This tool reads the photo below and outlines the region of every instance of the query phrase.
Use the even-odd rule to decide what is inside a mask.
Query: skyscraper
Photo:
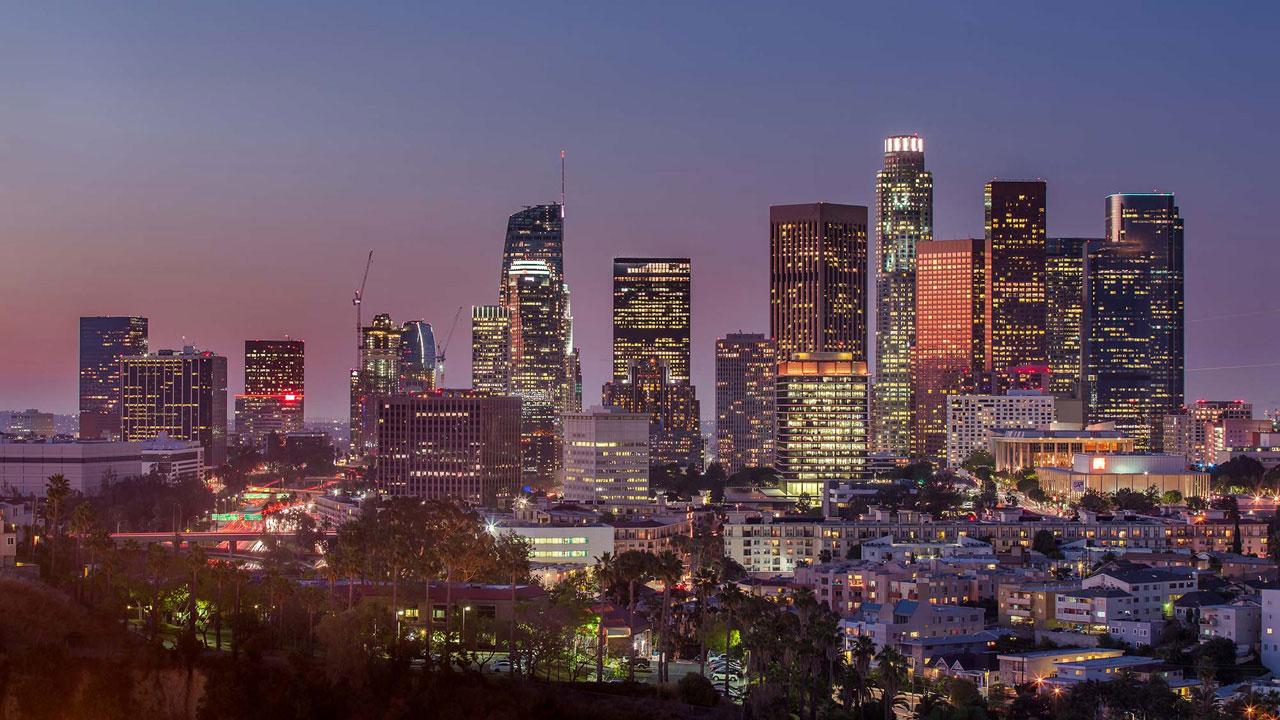
[[[520,476],[520,400],[471,390],[437,390],[415,395],[400,395],[379,400],[379,421],[377,425],[379,459],[373,471],[374,484],[389,495],[431,498],[451,498],[493,505],[496,497],[510,495],[517,489]]]
[[[120,359],[121,407],[121,431],[123,440],[148,440],[165,433],[172,439],[199,442],[203,448],[205,462],[211,467],[219,467],[226,459],[227,435],[227,358],[206,351],[200,352],[188,346],[183,351],[162,350],[154,354],[125,356]]]
[[[146,317],[80,317],[79,353],[79,436],[83,439],[117,438],[121,432],[120,403],[120,358],[128,356],[146,355],[148,348],[148,321]]]
[[[1046,358],[1052,373],[1049,390],[1057,397],[1080,398],[1083,375],[1082,345],[1084,286],[1084,266],[1085,250],[1089,243],[1101,240],[1086,238],[1051,238],[1046,241],[1046,270],[1045,275],[1046,297]]]
[[[353,453],[360,455],[375,449],[377,440],[376,429],[378,400],[397,393],[400,379],[399,364],[402,327],[396,325],[388,314],[377,314],[369,326],[362,329],[359,353],[361,366],[351,375],[351,447]]]
[[[776,465],[782,490],[792,496],[807,495],[817,503],[825,497],[825,480],[860,479],[867,476],[866,465],[869,441],[869,378],[866,362],[855,360],[852,353],[797,353],[778,365],[776,384],[777,431],[776,446]]]
[[[933,239],[933,179],[924,162],[924,141],[916,136],[894,136],[884,139],[884,168],[877,173],[876,358],[873,403],[873,425],[877,450],[906,455],[914,451],[911,387],[911,348],[914,343],[915,323],[916,245]]]
[[[731,475],[746,467],[765,467],[774,465],[775,399],[777,359],[775,342],[762,334],[730,334],[716,341],[715,359],[717,456],[726,473]]]
[[[510,387],[510,314],[505,306],[486,305],[473,307],[471,331],[472,341],[472,389],[507,395]]]
[[[1184,307],[1183,222],[1172,194],[1118,194],[1107,197],[1106,237],[1089,248],[1086,260],[1085,349],[1089,421],[1110,421],[1135,439],[1139,451],[1162,449],[1162,417],[1177,412],[1184,402]]]
[[[945,458],[947,449],[947,396],[988,392],[990,385],[990,326],[987,297],[987,272],[990,243],[980,239],[922,241],[917,245],[915,336],[912,376],[915,428],[915,454],[935,461]]]
[[[580,375],[573,339],[570,293],[563,269],[564,211],[561,202],[524,208],[508,218],[499,289],[499,304],[509,315],[508,391],[522,399],[522,464],[525,483],[548,488],[561,462],[562,413],[581,408]],[[501,322],[497,317],[482,318],[491,334],[480,339],[488,343],[476,348],[473,334],[473,353],[484,351],[481,383],[498,383],[501,353],[496,344]]]
[[[1046,320],[1045,291],[1046,188],[1044,181],[992,181],[986,184],[984,196],[986,240],[990,243],[987,273],[990,290],[988,295],[991,341],[991,367],[997,392],[1002,392],[1010,387],[1009,372],[1012,367],[1046,363],[1045,324]]]
[[[779,358],[785,358],[796,352],[850,352],[856,361],[865,361],[867,346],[866,302],[867,298],[867,207],[814,202],[810,204],[771,206],[770,211],[770,333],[776,341]]]
[[[565,395],[564,384],[566,377],[564,291],[545,260],[516,260],[511,264],[505,294],[510,322],[510,393],[521,399],[522,476],[526,485],[543,488],[550,487],[559,466],[561,451],[561,414]]]
[[[508,220],[499,286],[500,304],[507,305],[508,276],[514,262],[522,260],[545,262],[552,276],[560,283],[564,282],[563,263],[563,205],[555,203],[527,207],[523,210],[511,215]]]
[[[303,427],[304,409],[305,347],[303,341],[291,340],[246,340],[244,347],[244,393],[236,396],[235,418],[237,435],[242,444],[259,447],[271,432],[283,433],[300,431]]]
[[[437,381],[437,354],[434,333],[431,324],[420,320],[404,322],[401,335],[399,351],[400,391],[407,393],[425,392],[435,389]]]
[[[690,307],[691,267],[689,258],[616,258],[613,263],[613,377],[615,381],[624,381],[633,361],[655,358],[668,366],[670,381],[687,382],[690,377]]]

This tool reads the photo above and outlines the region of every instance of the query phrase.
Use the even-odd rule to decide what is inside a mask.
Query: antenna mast
[[[565,216],[565,157],[566,153],[564,149],[560,150],[561,168],[561,189],[560,198],[562,221]]]

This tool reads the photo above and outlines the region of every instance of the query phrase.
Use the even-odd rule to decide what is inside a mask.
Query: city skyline
[[[1082,86],[1118,55],[1063,60],[1059,50],[1020,73],[1058,63],[1067,89],[1050,107],[1006,112],[1005,101],[975,109],[998,90],[969,86],[974,105],[943,113],[938,103],[957,96],[945,87],[988,70],[1015,48],[998,49],[975,68],[938,69],[911,92],[930,99],[914,100],[887,84],[871,84],[879,109],[842,104],[836,117],[820,120],[765,115],[751,127],[737,126],[727,115],[759,90],[694,101],[685,86],[676,87],[672,129],[639,129],[622,148],[610,133],[569,117],[569,109],[540,107],[533,128],[512,133],[495,120],[465,132],[461,145],[509,133],[498,145],[504,161],[461,166],[455,150],[439,149],[453,181],[393,161],[382,171],[335,163],[376,120],[359,114],[347,130],[328,124],[303,133],[299,142],[254,146],[288,136],[284,124],[256,125],[250,116],[231,111],[222,130],[251,130],[240,142],[213,132],[205,148],[183,149],[191,140],[157,116],[161,132],[137,137],[118,123],[132,107],[101,106],[88,81],[141,93],[138,102],[155,102],[145,80],[129,76],[130,61],[165,52],[175,61],[169,83],[203,69],[216,78],[235,69],[211,54],[213,37],[197,34],[190,47],[121,51],[92,72],[79,65],[103,46],[90,42],[64,61],[81,72],[48,79],[48,88],[17,85],[36,107],[81,102],[104,117],[39,128],[22,109],[7,109],[18,137],[30,140],[13,158],[14,192],[4,200],[4,241],[22,245],[25,259],[3,271],[11,309],[0,328],[11,341],[1,351],[0,405],[72,413],[76,407],[75,328],[80,316],[133,314],[149,317],[152,348],[196,344],[229,357],[230,394],[241,392],[238,349],[246,338],[291,336],[308,341],[308,413],[312,418],[345,416],[348,373],[354,349],[349,300],[364,253],[376,250],[364,312],[447,325],[457,307],[489,303],[507,215],[559,195],[557,151],[568,148],[565,273],[574,290],[575,340],[583,347],[584,387],[597,388],[609,374],[608,263],[613,256],[691,256],[694,266],[693,383],[710,397],[715,339],[732,332],[767,332],[767,212],[770,204],[824,201],[871,206],[884,136],[916,132],[929,143],[929,168],[935,177],[935,236],[940,239],[980,236],[982,183],[994,177],[1044,177],[1049,185],[1049,237],[1101,237],[1106,195],[1158,189],[1176,192],[1187,227],[1187,397],[1246,397],[1262,410],[1280,404],[1274,367],[1212,372],[1198,368],[1267,364],[1275,350],[1264,332],[1275,313],[1260,300],[1278,261],[1266,254],[1258,179],[1276,151],[1215,141],[1214,127],[1265,125],[1277,108],[1242,94],[1251,71],[1246,42],[1223,49],[1205,37],[1179,50],[1207,68],[1241,67],[1235,81],[1208,91],[1225,116],[1197,128],[1193,115],[1179,115],[1178,128],[1119,128],[1085,116],[1091,93]],[[636,31],[670,39],[688,58],[644,64],[655,76],[638,87],[643,98],[704,54],[687,36],[646,26]],[[805,54],[761,82],[773,92],[810,66],[846,73],[862,51]],[[425,157],[429,144],[393,131],[359,157]],[[34,39],[54,26],[36,17],[5,51],[31,60],[45,56]],[[468,333],[460,329],[453,341],[449,386],[466,386]],[[395,72],[371,92],[371,107],[389,109],[409,78]],[[151,32],[119,16],[103,30],[112,43]],[[1147,88],[1130,88],[1135,104],[1167,92],[1170,103],[1179,84],[1159,78]],[[285,80],[282,71],[245,82],[256,98]],[[490,104],[500,92],[462,92],[466,114]],[[1155,45],[1134,71],[1182,60]],[[317,178],[296,191],[283,189],[285,179],[300,169]],[[113,137],[141,153],[117,168]],[[195,98],[180,92],[172,101],[181,118],[195,110]],[[568,79],[566,92],[599,98],[598,87]],[[656,201],[676,220],[665,232],[650,210]],[[342,95],[338,89],[318,87],[310,108]],[[765,30],[750,11],[742,21],[752,36]],[[712,65],[699,80],[742,72]],[[246,173],[263,175],[263,184],[234,187]],[[724,141],[708,141],[714,122],[727,126]],[[272,50],[252,42],[245,50],[258,59]],[[46,210],[54,201],[66,214],[54,223]],[[362,54],[363,67],[377,68],[386,60]],[[410,102],[406,116],[421,119],[424,107]],[[346,138],[337,151],[326,149],[324,138]],[[616,67],[621,58],[604,57],[600,68]],[[1054,121],[1052,109],[1079,122]],[[6,71],[0,84],[16,84],[16,76]],[[672,138],[681,129],[698,143]],[[176,15],[161,24],[184,26]],[[432,131],[452,127],[446,117]]]

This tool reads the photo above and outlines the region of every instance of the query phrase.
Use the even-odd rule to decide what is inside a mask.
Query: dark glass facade
[[[117,317],[80,317],[79,339],[79,437],[83,439],[99,439],[119,436],[121,432],[120,401],[120,358],[130,356],[145,355],[148,350],[148,320],[144,317],[121,316]]]
[[[715,363],[716,403],[716,436],[718,461],[730,475],[744,468],[772,466],[774,462],[775,392],[777,365],[776,347],[773,341],[762,334],[730,334],[716,341]]]
[[[1046,241],[1045,251],[1046,323],[1046,358],[1052,374],[1049,389],[1055,396],[1067,398],[1082,398],[1083,364],[1082,350],[1085,252],[1089,244],[1099,242],[1097,238],[1051,238]]]
[[[1106,198],[1106,237],[1090,247],[1086,258],[1085,347],[1088,418],[1092,422],[1110,421],[1137,441],[1138,450],[1162,450],[1162,417],[1177,412],[1185,401],[1183,222],[1172,194],[1117,194]]]
[[[437,382],[437,357],[436,344],[433,329],[430,323],[419,320],[404,322],[400,340],[400,392],[425,392],[435,389]]]
[[[199,442],[203,446],[206,465],[216,468],[226,460],[227,436],[227,358],[208,352],[199,352],[190,347],[179,352],[167,349],[154,354],[122,357],[120,364],[122,439],[131,441],[153,439],[163,432],[173,439]]]
[[[261,446],[271,432],[285,433],[301,431],[305,415],[304,381],[305,377],[305,344],[300,340],[246,340],[244,348],[244,394],[236,396],[235,418],[236,434],[242,444]]]

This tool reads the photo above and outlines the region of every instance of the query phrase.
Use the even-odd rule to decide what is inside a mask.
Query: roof
[[[1066,595],[1070,597],[1089,598],[1133,597],[1130,593],[1116,588],[1105,588],[1097,587],[1095,588],[1086,588],[1078,590],[1072,590],[1062,591],[1056,594]]]
[[[1123,568],[1112,566],[1099,571],[1096,575],[1106,575],[1126,584],[1169,582],[1182,581],[1188,579],[1188,574],[1161,568],[1133,567]]]
[[[1157,665],[1164,662],[1157,658],[1141,656],[1118,656],[1107,658],[1098,658],[1081,661],[1067,661],[1055,664],[1062,666],[1070,666],[1088,669],[1115,667],[1132,667],[1144,665]]]
[[[1220,605],[1227,602],[1227,598],[1215,592],[1206,590],[1197,590],[1183,595],[1174,602],[1174,606],[1178,608],[1195,608],[1212,605]]]

